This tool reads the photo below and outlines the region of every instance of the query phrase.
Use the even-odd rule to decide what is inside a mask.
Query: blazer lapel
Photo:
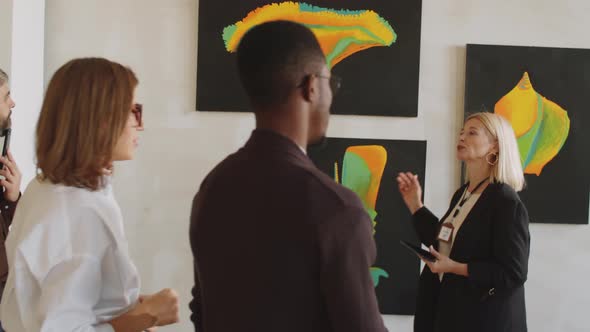
[[[454,252],[463,246],[464,240],[470,233],[466,233],[469,229],[477,225],[472,225],[478,222],[486,208],[489,204],[489,200],[488,195],[490,194],[491,188],[494,184],[488,184],[488,185],[481,194],[478,200],[466,216],[461,226],[457,232],[455,238],[449,257],[454,258]]]

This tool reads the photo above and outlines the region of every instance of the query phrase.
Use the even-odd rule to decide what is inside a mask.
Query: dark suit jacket
[[[414,324],[415,332],[487,332],[527,332],[524,285],[527,278],[530,238],[528,226],[529,222],[527,211],[514,190],[509,185],[492,183],[484,190],[457,233],[450,257],[455,261],[468,264],[469,278],[449,273],[445,274],[442,281],[426,266],[421,274],[416,313]],[[413,217],[416,231],[424,244],[437,246],[437,238],[439,227],[439,220],[425,207],[415,213]],[[466,186],[462,186],[453,196],[449,210],[441,220],[444,220],[456,204]]]
[[[191,218],[190,239],[194,257],[195,283],[190,307],[196,331],[215,332],[240,331],[273,332],[386,331],[379,312],[369,269],[376,255],[370,219],[357,196],[317,169],[299,147],[288,139],[270,131],[255,130],[245,146],[224,160],[207,176],[195,198]]]

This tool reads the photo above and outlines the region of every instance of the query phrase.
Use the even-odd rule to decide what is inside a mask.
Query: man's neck
[[[256,113],[256,128],[266,130],[272,131],[285,137],[293,141],[305,154],[307,147],[307,128],[300,117],[293,115],[293,112],[279,112],[271,114],[264,114]],[[268,112],[273,112],[272,110]]]

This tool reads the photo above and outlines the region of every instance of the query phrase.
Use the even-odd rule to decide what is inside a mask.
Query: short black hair
[[[252,103],[256,106],[272,106],[284,102],[294,88],[298,86],[307,75],[317,73],[326,60],[318,41],[312,31],[303,25],[288,21],[272,21],[254,27],[245,34],[238,45],[237,54],[237,63],[240,79]]]

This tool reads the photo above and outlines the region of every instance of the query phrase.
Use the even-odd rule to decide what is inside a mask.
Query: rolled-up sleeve
[[[133,272],[121,257],[112,255],[119,252],[114,235],[98,215],[84,212],[78,219],[54,219],[35,228],[16,250],[15,267],[12,271],[14,281],[15,303],[21,316],[24,332],[114,332],[113,327],[108,323],[108,317],[115,317],[127,310],[135,301],[135,295],[127,295],[135,292],[135,279],[128,276]],[[110,294],[107,299],[103,298],[105,290]],[[134,284],[127,284],[128,280],[132,280]],[[115,294],[118,289],[122,294]]]
[[[77,255],[54,266],[41,283],[41,296],[36,309],[41,323],[41,332],[115,332],[109,323],[98,323],[93,309],[100,299],[101,288],[96,286],[101,284],[101,263],[96,257],[85,255]]]

